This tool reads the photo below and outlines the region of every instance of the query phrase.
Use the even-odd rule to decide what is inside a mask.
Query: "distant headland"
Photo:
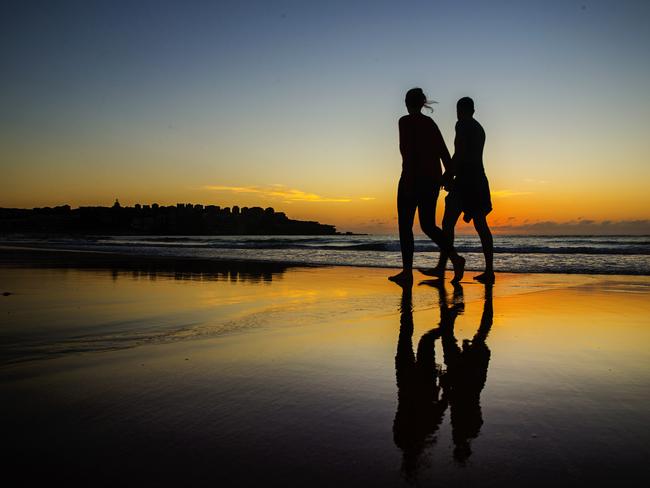
[[[276,212],[273,208],[249,207],[225,207],[187,203],[179,203],[174,206],[163,206],[155,203],[148,205],[136,204],[132,207],[122,206],[117,199],[112,207],[93,206],[85,206],[73,209],[68,205],[28,209],[0,208],[0,233],[124,234],[143,235],[333,235],[338,233],[333,225],[323,224],[313,221],[290,220],[284,212]]]

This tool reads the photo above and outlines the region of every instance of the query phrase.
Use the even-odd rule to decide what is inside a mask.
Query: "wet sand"
[[[335,267],[311,268],[253,264],[126,260],[114,256],[86,257],[4,252],[0,254],[0,291],[12,294],[0,297],[0,383],[5,474],[18,476],[24,486],[33,486],[37,479],[96,485],[158,484],[240,486],[256,484],[299,486],[365,485],[526,486],[647,483],[650,454],[650,277],[569,275],[499,274],[497,284],[490,290],[466,277],[461,288],[433,286],[417,274],[412,290],[404,290],[385,279],[394,270]]]

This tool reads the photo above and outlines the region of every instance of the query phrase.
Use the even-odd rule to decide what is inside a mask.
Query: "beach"
[[[499,273],[492,289],[472,281],[473,272],[468,272],[459,287],[435,284],[416,272],[412,289],[403,289],[387,279],[392,269],[141,257],[106,253],[3,249],[0,256],[0,318],[3,343],[0,359],[5,472],[19,481],[14,486],[33,486],[41,479],[88,485],[119,485],[250,486],[254,484],[297,486],[369,485],[520,486],[611,484],[622,486],[647,483],[650,452],[650,276],[619,275]]]

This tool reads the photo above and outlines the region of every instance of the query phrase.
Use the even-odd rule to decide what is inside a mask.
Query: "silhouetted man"
[[[464,222],[473,221],[476,230],[480,238],[485,259],[485,272],[473,278],[484,283],[493,283],[495,279],[493,268],[493,238],[486,219],[492,208],[489,185],[484,169],[482,157],[485,140],[485,133],[482,127],[474,118],[474,101],[468,97],[463,97],[457,103],[457,113],[456,134],[454,143],[455,151],[452,161],[454,180],[447,186],[451,189],[446,199],[445,211],[442,224],[443,232],[447,237],[448,242],[453,243],[455,226],[459,217],[464,212]],[[437,267],[430,270],[423,270],[424,273],[433,276],[443,276],[448,256],[443,248]]]

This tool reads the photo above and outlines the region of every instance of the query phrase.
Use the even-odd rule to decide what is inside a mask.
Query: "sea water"
[[[253,261],[270,261],[297,264],[308,264],[383,267],[401,267],[400,241],[396,235],[334,235],[330,236],[95,236],[84,238],[54,238],[36,239],[17,236],[2,239],[1,244],[10,245],[15,244],[73,250],[116,252],[120,254]],[[494,265],[496,270],[504,272],[616,274],[650,275],[650,236],[521,236],[495,235],[494,240]],[[482,270],[484,263],[480,242],[476,235],[458,235],[455,241],[457,251],[467,259],[466,269],[470,270]],[[436,264],[438,257],[438,247],[423,235],[415,239],[415,267],[430,267]]]

